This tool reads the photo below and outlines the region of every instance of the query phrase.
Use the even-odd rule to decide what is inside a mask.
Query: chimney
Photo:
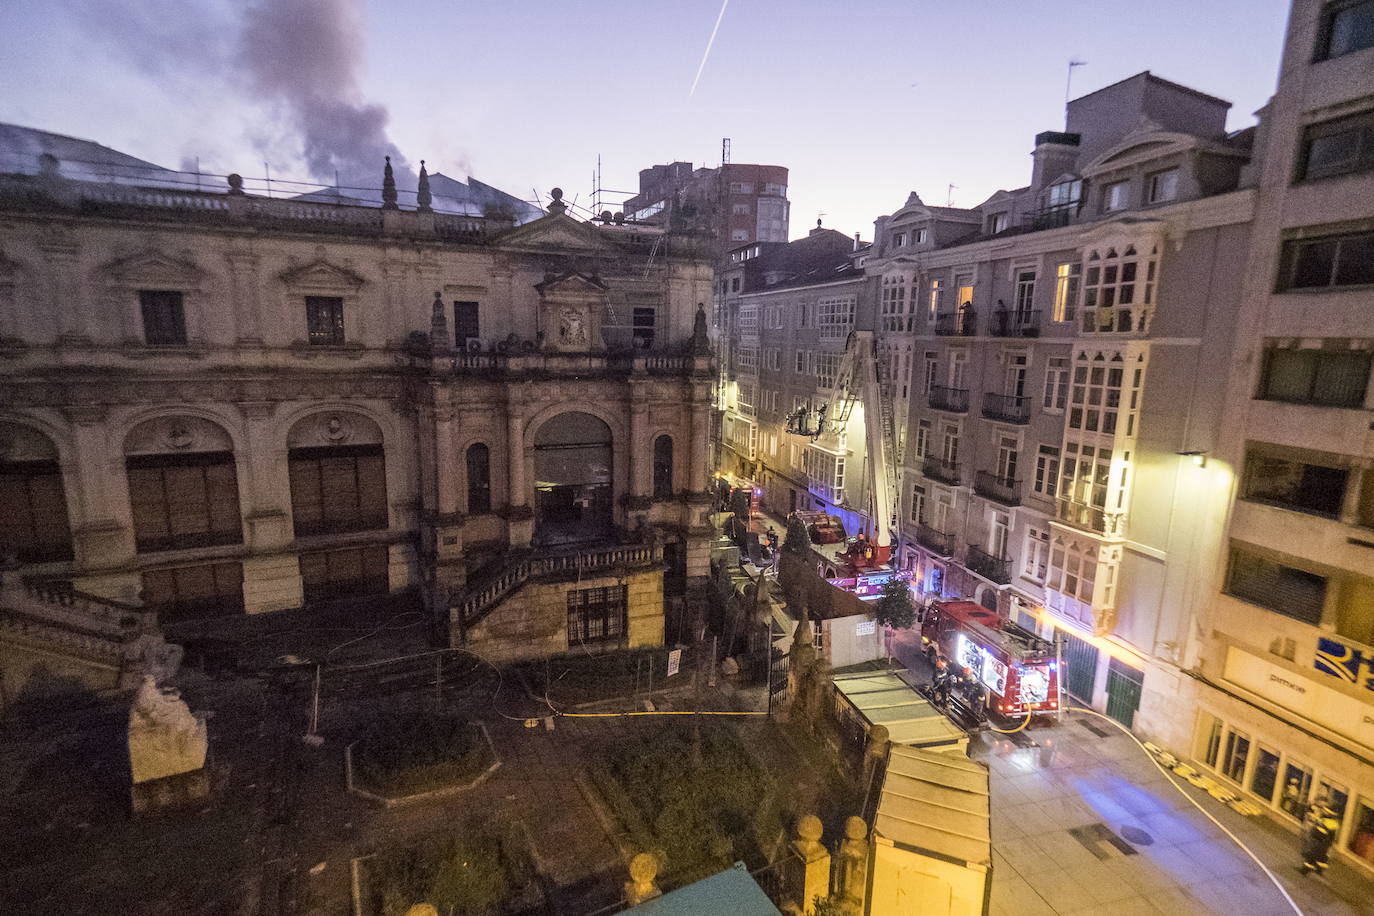
[[[1061,174],[1073,171],[1078,155],[1081,136],[1076,133],[1046,131],[1035,136],[1035,147],[1032,154],[1033,162],[1033,171],[1031,185],[1032,190],[1040,191]]]
[[[854,241],[853,250],[857,251],[861,246],[861,237],[859,232],[854,233]]]

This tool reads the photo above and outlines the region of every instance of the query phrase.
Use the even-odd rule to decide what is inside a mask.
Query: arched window
[[[590,414],[572,411],[552,418],[539,427],[534,440],[534,472],[536,496],[536,536],[541,543],[548,544],[593,540],[613,534],[612,467],[612,431],[605,422]]]
[[[375,422],[361,415],[344,413],[323,413],[305,418],[295,424],[288,435],[288,462],[294,530],[297,536],[370,530],[385,530],[389,524],[385,460],[381,429]]]
[[[491,513],[490,454],[489,447],[482,443],[475,443],[468,448],[466,454],[467,494],[467,510],[469,514],[478,515]]]
[[[64,488],[56,447],[45,435],[21,426],[0,424],[0,442],[7,446],[0,456],[0,505],[6,513],[6,522],[0,529],[0,559],[12,552],[20,562],[41,562],[73,559],[73,549]]]
[[[660,435],[654,440],[653,465],[653,488],[652,492],[654,498],[667,498],[672,496],[673,490],[673,439],[667,435]]]
[[[233,446],[228,434],[218,424],[196,417],[177,416],[154,419],[139,424],[126,437],[124,448],[136,548],[141,553],[243,543],[242,523]]]

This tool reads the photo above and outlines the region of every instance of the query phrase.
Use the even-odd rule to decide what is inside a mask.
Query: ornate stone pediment
[[[146,249],[136,254],[108,262],[99,268],[98,273],[120,285],[159,288],[190,288],[198,286],[203,276],[203,271],[192,261],[175,257],[157,249]]]
[[[279,279],[289,287],[338,290],[356,290],[366,283],[363,277],[345,267],[331,263],[323,259],[318,259],[305,265],[291,268],[279,274]]]
[[[561,214],[553,214],[523,225],[501,236],[497,243],[499,247],[564,252],[611,253],[617,250],[602,237],[594,226]]]

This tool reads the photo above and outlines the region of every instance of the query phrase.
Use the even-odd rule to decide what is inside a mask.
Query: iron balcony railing
[[[968,389],[939,386],[932,386],[929,395],[929,403],[932,408],[951,412],[964,413],[968,411],[969,394]]]
[[[1002,477],[988,471],[979,470],[975,472],[974,488],[977,493],[988,498],[1010,506],[1020,505],[1020,497],[1021,481],[1011,478]]]
[[[995,556],[974,544],[969,544],[965,564],[968,569],[985,578],[998,584],[1006,584],[1011,581],[1010,568],[1010,563],[1008,559]]]
[[[924,547],[941,556],[952,556],[954,552],[954,537],[951,533],[947,533],[921,522],[916,525],[918,542]]]
[[[971,308],[954,314],[943,314],[936,317],[934,328],[934,333],[939,336],[973,336],[976,332],[976,314]]]
[[[928,455],[923,459],[922,472],[926,477],[938,480],[956,486],[961,483],[961,478],[959,466],[957,462],[944,459],[934,455]]]
[[[1039,337],[1041,310],[999,310],[993,312],[987,333],[996,337],[1017,337],[1028,338]]]
[[[1028,423],[1030,418],[1030,398],[1025,396],[985,393],[983,399],[982,413],[985,418],[1020,424]]]
[[[1125,513],[1120,511],[1109,511],[1061,497],[1057,502],[1057,515],[1058,520],[1113,538],[1125,538]]]

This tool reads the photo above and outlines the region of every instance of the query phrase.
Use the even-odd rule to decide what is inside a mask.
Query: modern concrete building
[[[1307,802],[1323,799],[1342,819],[1334,851],[1374,875],[1374,431],[1374,392],[1369,384],[1374,347],[1374,2],[1296,1],[1291,11],[1276,94],[1262,112],[1256,150],[1259,186],[1233,361],[1215,365],[1217,384],[1229,382],[1222,424],[1196,428],[1189,443],[1206,463],[1191,473],[1233,501],[1219,560],[1202,582],[1212,594],[1194,629],[1195,677],[1179,682],[1198,712],[1171,722],[1171,743],[1296,830]]]
[[[678,607],[708,577],[707,448],[712,375],[702,303],[710,302],[713,272],[701,240],[691,234],[581,222],[568,216],[558,194],[545,216],[515,227],[509,219],[436,213],[423,182],[414,209],[399,209],[388,176],[380,208],[246,195],[236,175],[222,191],[157,189],[64,177],[61,159],[50,154],[42,168],[0,175],[0,503],[5,509],[0,538],[28,578],[65,581],[96,597],[150,605],[173,634],[200,634],[239,619],[344,598],[419,590],[452,640],[497,659],[664,641],[665,606]]]
[[[788,242],[790,206],[787,196],[788,169],[780,166],[728,162],[717,168],[694,168],[689,162],[676,162],[640,170],[639,192],[625,201],[623,208],[626,218],[633,222],[655,225],[680,225],[714,233],[719,252],[749,242]]]

